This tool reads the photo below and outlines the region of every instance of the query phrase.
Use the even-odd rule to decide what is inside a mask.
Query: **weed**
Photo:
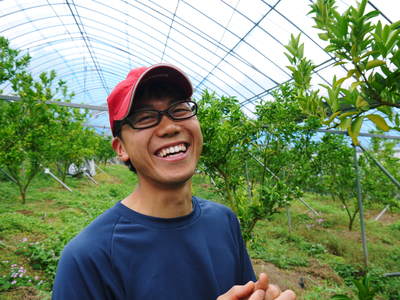
[[[353,284],[353,280],[356,279],[358,274],[361,274],[360,268],[349,264],[348,264],[337,263],[332,266],[336,273],[343,279],[346,284],[346,285],[350,286]]]
[[[299,246],[302,250],[306,251],[308,254],[313,256],[321,254],[325,254],[327,251],[325,247],[322,244],[318,243],[312,243],[304,242],[299,245]]]
[[[38,277],[33,277],[27,274],[27,271],[24,266],[16,264],[11,264],[7,261],[3,261],[1,264],[3,268],[8,269],[8,272],[4,275],[0,276],[0,291],[6,291],[13,288],[21,286],[41,286],[44,282]]]
[[[67,183],[75,192],[69,193],[46,176],[39,177],[34,181],[25,206],[19,203],[18,194],[11,183],[0,181],[2,196],[0,207],[0,250],[0,285],[4,291],[6,284],[13,299],[26,299],[15,286],[35,289],[35,293],[45,293],[40,299],[48,298],[60,253],[66,243],[97,216],[116,202],[126,197],[131,191],[136,179],[124,165],[105,166],[107,174],[95,179],[101,184],[95,186],[85,178],[67,178]],[[292,225],[291,231],[288,230],[287,214],[283,211],[266,220],[260,221],[256,226],[253,238],[248,244],[249,256],[269,262],[280,268],[312,274],[323,274],[323,276],[311,275],[315,282],[314,286],[311,281],[302,292],[301,299],[311,300],[320,299],[328,299],[334,294],[346,294],[354,297],[354,279],[358,280],[363,274],[358,264],[361,259],[361,245],[358,232],[348,233],[346,227],[346,218],[339,206],[327,197],[308,195],[305,201],[321,214],[319,222],[301,202],[294,202],[291,207]],[[386,227],[379,223],[367,223],[368,243],[371,265],[369,271],[369,284],[378,290],[378,299],[400,299],[400,278],[383,278],[384,273],[400,271],[400,221]],[[207,177],[197,173],[193,179],[194,194],[207,199],[219,200],[220,196],[216,194]],[[27,270],[12,286],[13,274],[22,266]],[[7,260],[16,264],[17,270],[11,269],[11,263],[1,263]],[[342,284],[336,273],[342,277],[346,284]],[[24,237],[29,237],[29,241],[18,242]],[[335,273],[330,270],[327,264],[334,269]]]
[[[51,288],[51,283],[54,279],[58,262],[62,251],[64,247],[68,242],[71,239],[79,232],[84,225],[80,222],[72,223],[68,226],[63,228],[63,230],[39,242],[27,243],[29,242],[22,242],[18,248],[17,253],[24,255],[28,258],[33,269],[43,271],[46,276],[46,280]]]
[[[398,221],[394,223],[389,226],[391,230],[395,231],[399,231],[400,233],[400,221]]]
[[[0,223],[0,236],[12,232],[32,232],[45,230],[49,227],[43,224],[36,218],[28,216],[22,214],[9,212],[10,213],[5,213],[1,214]]]

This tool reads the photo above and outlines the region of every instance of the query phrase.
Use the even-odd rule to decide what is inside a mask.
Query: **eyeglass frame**
[[[148,109],[140,109],[133,112],[128,116],[122,120],[120,122],[120,128],[125,124],[129,125],[132,129],[134,129],[138,130],[151,128],[156,126],[161,122],[163,114],[169,118],[174,121],[181,121],[189,119],[197,115],[198,110],[198,106],[196,102],[192,101],[191,99],[187,99],[187,100],[178,101],[171,104],[168,108],[164,110]],[[129,119],[133,115],[141,112],[157,112],[157,122],[151,125],[143,127],[136,127],[131,123]],[[175,106],[182,103],[189,103],[193,105],[191,108],[193,114],[191,116],[182,118],[177,118],[171,115],[170,110]]]

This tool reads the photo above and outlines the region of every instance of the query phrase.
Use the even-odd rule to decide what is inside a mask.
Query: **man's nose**
[[[173,120],[165,113],[166,114],[162,114],[160,122],[157,126],[156,131],[157,135],[161,137],[168,137],[177,135],[181,131],[181,127],[178,123],[177,121]]]

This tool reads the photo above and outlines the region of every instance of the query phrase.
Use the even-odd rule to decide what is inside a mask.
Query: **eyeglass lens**
[[[189,101],[180,101],[182,102],[177,102],[168,107],[167,110],[162,111],[156,110],[149,110],[135,111],[132,115],[128,117],[128,121],[133,128],[140,129],[148,128],[157,125],[160,121],[163,114],[165,114],[169,117],[174,120],[182,120],[190,118],[197,114],[197,107],[195,102]]]

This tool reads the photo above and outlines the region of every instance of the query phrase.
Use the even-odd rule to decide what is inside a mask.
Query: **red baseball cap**
[[[158,64],[148,67],[141,67],[131,70],[127,76],[126,79],[117,84],[107,99],[110,124],[113,135],[116,136],[115,127],[116,121],[121,120],[128,116],[134,100],[136,92],[141,85],[149,80],[166,81],[176,85],[176,86],[181,87],[186,98],[190,98],[192,96],[193,92],[192,84],[186,74],[178,68],[169,64]]]

